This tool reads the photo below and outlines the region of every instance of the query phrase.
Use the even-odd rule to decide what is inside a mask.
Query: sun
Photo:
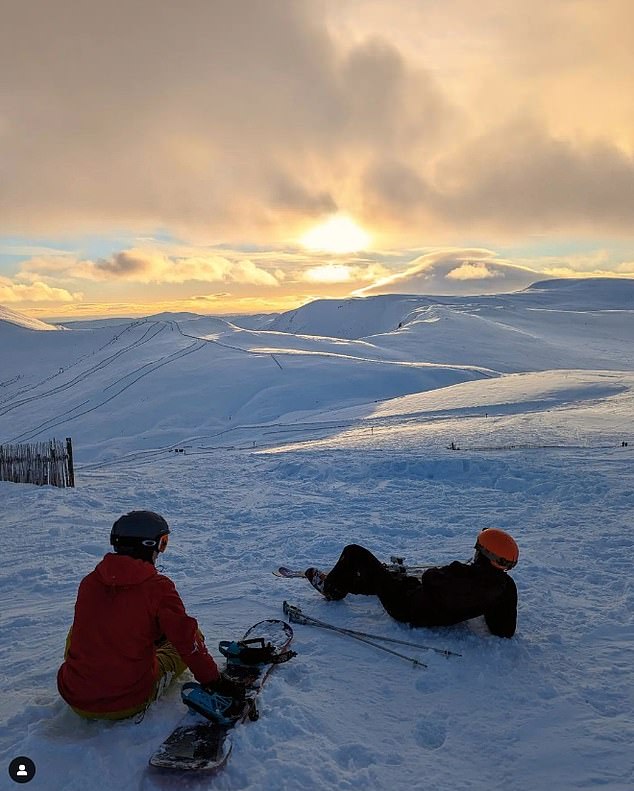
[[[321,224],[311,229],[301,237],[300,241],[303,246],[310,250],[328,252],[338,254],[350,253],[368,248],[371,236],[349,217],[345,215],[338,214],[331,217]]]

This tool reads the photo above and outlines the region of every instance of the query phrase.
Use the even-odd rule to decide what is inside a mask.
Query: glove
[[[244,684],[239,683],[221,674],[217,680],[208,684],[202,685],[205,690],[211,693],[214,693],[237,700],[243,700],[245,696],[245,688]]]

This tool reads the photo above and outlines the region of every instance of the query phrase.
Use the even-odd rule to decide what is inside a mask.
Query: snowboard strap
[[[182,701],[192,710],[215,722],[224,725],[229,725],[235,722],[241,715],[244,709],[244,702],[240,702],[239,707],[235,707],[237,702],[231,697],[207,691],[196,681],[183,684],[181,691]]]
[[[220,641],[219,650],[227,659],[228,665],[247,666],[256,666],[283,663],[296,656],[296,652],[289,650],[278,653],[272,643],[265,643],[264,638],[254,638],[249,640],[231,641]]]

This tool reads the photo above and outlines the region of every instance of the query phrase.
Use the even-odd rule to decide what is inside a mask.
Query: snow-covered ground
[[[295,660],[274,670],[261,697],[261,720],[236,730],[233,754],[224,772],[195,786],[213,789],[570,789],[634,787],[634,592],[631,569],[634,544],[634,282],[620,281],[546,282],[518,294],[463,298],[389,297],[315,303],[283,316],[255,320],[163,315],[140,322],[84,322],[53,333],[14,313],[0,313],[0,443],[73,436],[78,487],[65,490],[0,482],[4,561],[0,579],[0,753],[5,766],[17,755],[30,756],[38,766],[32,789],[154,789],[157,782],[146,773],[147,758],[183,714],[177,687],[151,708],[142,722],[90,723],[78,719],[57,696],[55,680],[79,582],[106,552],[113,519],[132,508],[150,508],[164,514],[174,531],[162,561],[218,658],[217,641],[238,635],[258,619],[281,616],[284,599],[326,622],[460,652],[461,658],[403,648],[429,666],[425,669],[334,633],[295,625]],[[390,619],[373,597],[353,597],[329,604],[302,580],[281,580],[270,573],[278,564],[331,566],[345,543],[361,542],[383,559],[398,553],[413,562],[438,564],[471,557],[475,535],[486,525],[511,531],[521,547],[520,563],[512,573],[520,593],[518,633],[511,641],[492,637],[479,619],[450,628],[410,630]],[[4,769],[0,788],[15,787]]]

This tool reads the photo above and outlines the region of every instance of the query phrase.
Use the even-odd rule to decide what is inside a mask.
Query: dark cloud
[[[95,269],[109,276],[128,278],[132,279],[140,275],[142,276],[151,273],[153,269],[153,261],[150,256],[127,251],[123,251],[113,255],[110,259],[99,259],[94,265]]]
[[[371,201],[376,203],[380,210],[389,213],[397,214],[410,211],[430,204],[433,200],[433,193],[424,179],[411,167],[394,160],[378,162],[369,167],[365,174],[364,181],[364,186]]]
[[[412,237],[421,228],[466,237],[466,231],[518,233],[570,229],[630,233],[634,208],[634,162],[630,154],[632,120],[631,4],[620,0],[556,3],[453,0],[440,4],[343,0],[183,0],[179,3],[150,0],[57,0],[5,2],[0,27],[0,213],[6,233],[69,233],[127,227],[139,232],[162,228],[185,237],[268,243],[287,238],[294,224],[338,209]],[[349,9],[348,32],[336,28],[336,7]],[[391,24],[364,26],[364,18],[373,16]],[[127,259],[107,266],[143,266]]]
[[[460,186],[452,191],[445,191],[439,186],[435,201],[436,209],[452,221],[486,221],[488,226],[549,230],[555,230],[563,224],[570,228],[598,230],[603,227],[630,231],[634,214],[634,159],[610,143],[600,142],[580,146],[548,135],[534,123],[523,119],[467,144],[459,157],[439,168],[439,184],[460,182]]]
[[[326,192],[313,192],[295,179],[283,173],[275,173],[270,181],[270,203],[272,207],[281,211],[287,211],[301,214],[305,216],[319,216],[323,214],[336,213],[338,206],[330,193]]]
[[[0,190],[0,209],[6,229],[21,232],[108,228],[118,224],[140,228],[163,227],[233,231],[240,239],[268,223],[274,210],[310,215],[331,212],[339,202],[332,189],[357,179],[357,154],[414,140],[439,121],[443,104],[428,75],[411,70],[391,43],[363,42],[344,53],[335,46],[323,21],[321,2],[301,3],[290,0],[185,0],[181,3],[157,3],[152,0],[58,1],[43,8],[39,0],[24,0],[5,6],[0,31],[0,91],[4,100],[0,144],[5,155]],[[424,124],[419,123],[421,107],[430,109]]]

